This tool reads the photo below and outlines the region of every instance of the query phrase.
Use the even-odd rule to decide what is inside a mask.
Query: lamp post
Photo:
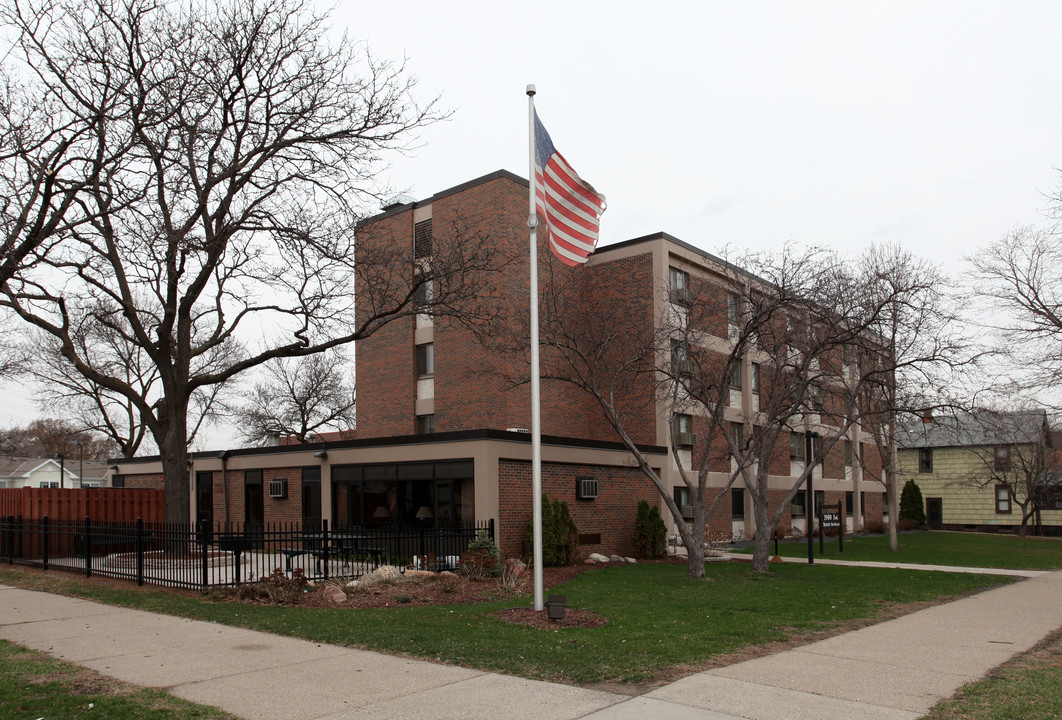
[[[808,490],[805,505],[806,513],[808,559],[808,565],[814,565],[813,544],[814,512],[814,495],[813,484],[814,464],[813,460],[814,442],[820,435],[816,432],[806,432],[806,455],[805,460],[807,471],[806,485]]]
[[[65,459],[63,454],[59,453],[56,457],[60,462],[60,487],[61,489],[65,487],[64,482],[64,478],[65,470],[64,461]]]

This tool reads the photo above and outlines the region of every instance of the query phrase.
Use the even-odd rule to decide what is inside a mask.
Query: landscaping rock
[[[328,584],[319,591],[323,599],[329,604],[337,606],[346,604],[347,600],[346,593],[340,588],[335,585]]]
[[[598,553],[591,553],[585,562],[588,564],[609,563],[609,558],[605,556]]]
[[[527,567],[525,563],[518,558],[508,558],[505,562],[505,571],[512,579],[517,580],[526,575]]]
[[[610,562],[620,563],[624,563],[624,558],[618,555],[612,555],[608,558]]]
[[[637,562],[638,561],[634,558],[630,557],[627,557],[623,558],[624,562],[628,564],[636,564]]]
[[[376,569],[372,574],[373,575],[382,580],[396,580],[400,578],[401,572],[395,566],[389,565],[385,565]]]
[[[448,571],[443,571],[438,574],[439,579],[454,578],[458,577],[456,573],[446,570]]]
[[[422,570],[408,570],[404,573],[404,577],[408,580],[416,582],[424,582],[432,580],[436,577],[436,574],[430,571]]]

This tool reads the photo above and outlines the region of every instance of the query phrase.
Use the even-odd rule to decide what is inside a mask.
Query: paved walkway
[[[517,720],[636,720],[648,717],[681,720],[831,720],[913,720],[963,685],[1029,648],[1062,625],[1062,573],[1053,572],[785,652],[693,675],[637,698],[321,644],[20,589],[0,585],[0,637],[42,651],[130,683],[163,688],[180,697],[221,708],[241,717],[256,720],[408,720]]]

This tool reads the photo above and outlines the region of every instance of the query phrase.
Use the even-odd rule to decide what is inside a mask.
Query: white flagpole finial
[[[528,84],[526,88],[526,94],[533,97],[536,93],[536,86],[533,84]]]

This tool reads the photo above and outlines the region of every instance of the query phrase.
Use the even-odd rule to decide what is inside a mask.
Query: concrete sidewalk
[[[679,720],[782,720],[914,720],[936,703],[1062,626],[1062,572],[1053,572],[792,650],[691,676],[637,698],[321,644],[8,587],[0,586],[0,637],[135,684],[165,688],[180,697],[221,708],[249,720],[457,719],[631,720],[657,716]]]

